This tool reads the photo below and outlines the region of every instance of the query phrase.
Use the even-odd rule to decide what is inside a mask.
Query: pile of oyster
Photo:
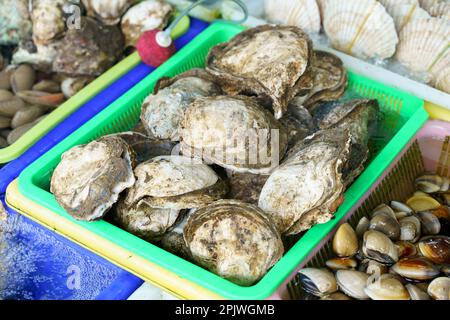
[[[327,300],[371,299],[376,300],[450,300],[450,206],[449,178],[428,174],[416,178],[415,185],[418,191],[404,203],[393,200],[390,205],[382,204],[377,207],[366,217],[362,217],[354,229],[347,223],[341,225],[332,239],[332,248],[335,256],[326,261],[324,268],[305,268],[299,271],[302,288],[307,294]]]
[[[133,132],[114,134],[66,151],[51,178],[51,191],[61,206],[76,219],[91,221],[103,218],[144,239],[193,262],[239,285],[248,286],[258,281],[284,254],[282,237],[298,234],[317,224],[328,222],[344,199],[344,190],[362,171],[369,156],[368,142],[378,108],[377,101],[342,97],[347,85],[347,76],[341,61],[332,54],[314,50],[307,35],[297,27],[260,26],[243,32],[230,41],[212,48],[206,59],[206,69],[193,69],[172,78],[161,78],[156,85],[154,92],[145,99],[138,125]]]
[[[5,0],[0,3],[0,149],[13,143],[45,115],[61,104],[64,100],[73,96],[96,77],[105,72],[133,48],[140,34],[146,30],[165,27],[173,11],[172,6],[164,2],[156,0],[142,1],[138,3],[134,0],[83,0],[82,3],[66,0]]]

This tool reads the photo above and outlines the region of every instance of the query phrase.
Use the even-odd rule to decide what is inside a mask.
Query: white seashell
[[[154,29],[161,29],[165,27],[169,19],[173,9],[170,4],[157,0],[146,0],[148,1],[143,1],[132,7],[126,12],[122,19],[121,25],[122,31],[125,36],[127,46],[134,46],[138,40],[142,32]]]
[[[400,62],[414,71],[421,72],[428,72],[431,76],[433,84],[442,90],[449,91],[448,84],[448,78],[450,55],[450,22],[443,19],[435,18],[429,18],[410,23],[403,28],[400,34],[400,42],[397,50],[396,59]]]
[[[405,25],[414,20],[419,19],[423,19],[430,18],[428,12],[421,8],[418,3],[411,3],[412,1],[402,1],[384,0],[379,1],[384,5],[387,11],[392,17],[396,26],[397,31],[400,32]]]
[[[307,32],[317,33],[320,32],[321,24],[320,12],[316,0],[286,0],[282,1],[276,0],[265,0],[265,7],[266,17],[268,21],[285,25],[297,26]]]
[[[428,11],[435,5],[441,3],[445,1],[446,0],[419,0],[420,6],[424,9]]]
[[[360,58],[388,58],[394,55],[398,41],[398,37],[392,17],[387,13],[385,8],[377,1],[373,0],[350,0],[346,1],[334,0],[323,0],[319,2],[321,9],[324,29],[333,47],[344,52]]]
[[[114,25],[120,22],[122,16],[128,8],[136,2],[136,0],[83,0],[83,3],[87,9],[90,16],[98,18],[106,24],[110,25]]]
[[[430,12],[431,16],[445,19],[450,20],[450,2],[442,2],[437,4],[436,4],[429,9],[429,14]]]
[[[33,25],[33,39],[36,44],[48,44],[52,42],[56,39],[62,37],[65,31],[65,22],[63,8],[64,0],[39,0],[33,2],[33,9],[31,14]]]

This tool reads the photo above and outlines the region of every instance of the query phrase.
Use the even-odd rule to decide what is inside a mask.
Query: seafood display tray
[[[0,167],[9,162],[16,159],[54,128],[72,114],[90,101],[95,100],[88,107],[84,109],[84,113],[88,114],[94,104],[96,109],[92,109],[91,117],[84,117],[79,121],[77,117],[70,120],[76,122],[78,127],[95,114],[109,104],[111,100],[107,101],[104,96],[103,99],[96,99],[97,95],[104,90],[110,94],[115,92],[108,90],[108,87],[140,63],[140,59],[137,52],[129,56],[104,73],[83,89],[52,112],[42,121],[33,127],[14,143],[6,148],[0,149]],[[172,34],[173,38],[178,38],[187,32],[191,23],[187,16],[177,25]],[[195,36],[191,34],[187,39],[181,40],[181,44],[185,44]],[[115,90],[122,89],[122,92],[118,91],[115,93],[122,93],[126,91],[126,88],[115,87]],[[59,127],[59,131],[66,130],[62,127]],[[69,127],[73,130],[74,126]],[[106,104],[102,102],[106,100]]]
[[[15,271],[19,270],[31,278],[22,279],[23,275],[18,276],[18,283],[12,283],[14,292],[26,292],[26,296],[38,300],[43,299],[62,300],[73,299],[77,297],[99,300],[122,300],[127,299],[143,284],[142,280],[126,271],[121,269],[78,245],[45,228],[5,206],[9,220],[14,221],[7,225],[10,229],[4,231],[14,233],[10,238],[25,250],[24,255],[29,261],[20,261],[30,267],[22,265]],[[81,272],[80,287],[70,289],[67,284],[69,275],[67,271],[74,262]],[[97,270],[102,270],[102,274],[107,274],[111,276],[102,286],[95,282],[97,275],[86,276],[85,272],[91,273],[93,268]],[[23,299],[23,296],[15,296],[10,299]],[[0,199],[4,204],[3,195]]]
[[[41,133],[45,134],[44,130],[50,129],[52,130],[36,142],[30,143],[26,145],[19,141],[24,150],[28,148],[23,154],[13,161],[0,168],[0,194],[4,194],[9,183],[17,177],[22,170],[69,135],[117,99],[149,74],[155,70],[154,68],[147,66],[141,62],[137,52],[114,67],[100,78],[94,81],[91,85],[69,101],[62,108],[66,109],[65,116],[70,115],[59,124],[55,122],[44,124]],[[180,49],[188,43],[206,28],[209,24],[197,19],[191,19],[190,26],[186,32],[175,41],[176,47]],[[6,162],[14,157],[7,149],[0,150],[0,162],[1,164],[3,155]],[[111,80],[103,80],[103,77],[109,77]],[[84,103],[81,99],[90,101]],[[177,31],[177,35],[183,32]],[[62,114],[59,118],[65,117]],[[51,129],[56,123],[57,126]],[[113,81],[110,85],[107,84]]]
[[[415,179],[425,172],[435,172],[440,176],[450,177],[450,123],[437,120],[430,120],[424,126],[377,180],[358,202],[341,220],[335,227],[306,258],[299,267],[323,267],[327,260],[335,256],[332,249],[332,237],[340,225],[347,222],[354,228],[362,217],[367,217],[380,203],[388,203],[393,200],[406,201],[416,190],[414,186]],[[287,286],[290,299],[305,299],[305,294],[300,288],[300,278],[298,274]]]
[[[50,179],[53,171],[61,159],[61,154],[75,145],[84,144],[106,134],[129,130],[139,121],[141,103],[152,91],[157,81],[164,76],[171,77],[195,67],[203,67],[205,58],[211,47],[217,44],[228,40],[243,30],[242,26],[221,22],[212,25],[163,65],[104,110],[31,165],[19,176],[18,183],[11,184],[7,191],[7,202],[16,209],[29,217],[77,242],[146,280],[181,298],[198,299],[218,298],[237,299],[252,299],[283,298],[287,295],[286,285],[295,275],[302,261],[338,223],[345,216],[414,136],[429,117],[423,108],[423,100],[350,72],[348,93],[378,100],[383,116],[380,121],[379,132],[386,139],[371,142],[374,152],[371,162],[363,173],[344,194],[346,199],[336,214],[336,218],[326,224],[316,226],[301,236],[285,254],[279,262],[255,285],[248,287],[239,286],[224,279],[137,237],[105,221],[99,221],[91,223],[76,221],[63,210],[49,191]]]

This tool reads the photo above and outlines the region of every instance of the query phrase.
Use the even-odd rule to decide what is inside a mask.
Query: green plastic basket
[[[62,153],[74,146],[87,143],[103,135],[128,130],[134,127],[139,118],[141,105],[145,97],[151,93],[158,79],[164,76],[174,76],[195,67],[203,67],[206,55],[212,46],[228,40],[243,30],[240,26],[224,23],[216,23],[208,28],[193,41],[140,83],[26,169],[19,178],[19,191],[27,198],[57,215],[105,239],[129,252],[163,268],[176,275],[174,281],[181,279],[186,280],[222,297],[229,299],[260,299],[280,297],[288,282],[295,274],[298,265],[333,228],[384,171],[421,127],[429,117],[423,108],[423,101],[410,95],[355,74],[349,73],[349,92],[365,97],[378,99],[383,115],[380,131],[383,135],[392,137],[382,144],[378,143],[377,147],[378,151],[365,171],[345,193],[346,199],[336,214],[336,218],[326,224],[315,226],[299,238],[276,265],[256,285],[249,287],[241,287],[219,277],[208,271],[134,236],[127,232],[105,221],[89,223],[75,221],[60,207],[49,190],[50,179],[53,171],[59,162]],[[159,279],[156,273],[151,280],[162,287],[168,287],[165,283],[166,279]],[[129,267],[126,261],[114,261],[139,275],[143,273]],[[92,242],[83,244],[98,252]],[[196,297],[183,295],[181,287],[179,292],[174,292],[185,298]],[[64,233],[77,242],[77,235]],[[33,214],[39,221],[39,214]]]

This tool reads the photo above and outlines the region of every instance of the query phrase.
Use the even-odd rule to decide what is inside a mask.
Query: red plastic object
[[[163,47],[158,44],[156,40],[156,34],[161,30],[151,30],[143,33],[139,39],[137,45],[137,49],[140,56],[143,62],[148,65],[152,67],[157,68],[166,61],[173,55],[175,54],[176,50],[174,42],[173,41],[169,47]]]

